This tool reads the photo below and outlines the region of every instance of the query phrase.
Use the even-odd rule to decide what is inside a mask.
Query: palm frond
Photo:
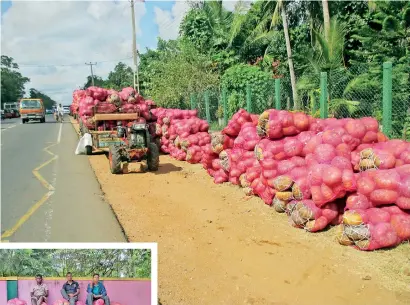
[[[271,28],[275,27],[276,26],[280,23],[281,19],[280,13],[283,8],[283,4],[282,0],[278,0],[276,3],[276,5],[274,11],[272,15],[271,24]]]
[[[233,42],[240,32],[243,26],[246,22],[247,20],[247,16],[245,12],[243,4],[242,6],[240,1],[235,8],[235,14],[233,15],[233,19],[230,27],[229,38],[229,42],[228,47],[231,47]]]
[[[344,99],[331,99],[329,103],[329,111],[334,114],[340,114],[340,112],[344,112],[342,116],[350,117],[357,111],[360,105],[360,101],[355,101]]]

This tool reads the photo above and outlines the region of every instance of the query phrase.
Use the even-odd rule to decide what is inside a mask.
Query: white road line
[[[15,127],[17,125],[12,125],[6,128],[8,128],[9,129]]]
[[[57,143],[60,143],[61,139],[62,129],[63,124],[61,122],[60,124],[59,133],[58,134]]]

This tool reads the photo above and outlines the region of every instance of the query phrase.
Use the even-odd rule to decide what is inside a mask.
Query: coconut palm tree
[[[322,0],[322,5],[324,25],[324,30],[325,38],[327,41],[329,33],[330,29],[330,17],[328,5],[328,0]]]
[[[291,82],[293,100],[295,109],[299,109],[299,105],[296,87],[296,79],[292,56],[292,52],[287,18],[286,11],[286,3],[282,0],[272,1],[274,0],[270,0],[266,1],[256,1],[254,5],[259,8],[262,6],[262,10],[264,14],[252,32],[243,43],[243,47],[245,48],[251,44],[262,40],[268,42],[271,38],[276,27],[282,22],[285,39],[289,71]],[[230,45],[232,43],[240,32],[241,27],[247,22],[247,17],[241,9],[244,7],[238,6],[238,11],[235,12],[235,16],[231,28],[231,34]],[[267,47],[265,51],[265,57],[269,51],[269,47]]]

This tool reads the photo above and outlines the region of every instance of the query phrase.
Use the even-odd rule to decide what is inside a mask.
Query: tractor
[[[128,123],[127,126],[122,126],[122,122],[118,120],[117,127],[117,137],[123,140],[123,143],[111,145],[109,148],[109,157],[110,169],[113,174],[128,173],[128,163],[146,161],[146,164],[141,165],[141,170],[157,171],[159,167],[159,150],[157,145],[151,141],[151,136],[148,130],[147,124],[132,122]]]
[[[111,172],[113,174],[129,173],[129,164],[134,163],[142,163],[139,170],[146,171],[157,171],[159,167],[159,148],[152,138],[149,132],[148,124],[141,122],[139,113],[98,113],[98,108],[95,106],[92,120],[95,125],[95,130],[89,130],[80,119],[80,130],[82,134],[90,133],[92,141],[92,146],[86,146],[86,154],[90,155],[95,151],[101,151],[108,152],[109,163]],[[108,122],[116,121],[116,128],[110,128]],[[124,126],[123,124],[124,120],[130,122]],[[101,121],[102,125],[98,126]]]

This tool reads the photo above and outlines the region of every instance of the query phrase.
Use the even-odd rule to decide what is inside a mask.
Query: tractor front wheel
[[[109,153],[109,157],[110,169],[112,174],[120,174],[122,173],[121,164],[121,158],[120,147],[116,146],[110,146]]]
[[[148,150],[147,161],[148,169],[151,171],[157,171],[159,168],[159,151],[158,147],[154,142],[153,144],[152,142],[148,144]]]

